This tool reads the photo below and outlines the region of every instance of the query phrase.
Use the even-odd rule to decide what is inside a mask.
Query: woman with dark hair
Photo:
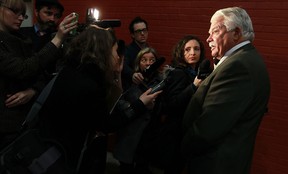
[[[177,67],[175,66],[192,67],[196,72],[200,64],[205,58],[205,49],[203,44],[201,40],[197,37],[193,35],[188,35],[179,40],[178,43],[174,46],[172,54],[172,66]],[[196,61],[195,59],[191,59],[195,61],[192,61],[188,59],[189,55],[187,54],[193,54],[188,51],[193,50],[196,52],[194,54],[197,56]],[[192,44],[187,44],[188,42],[190,43],[195,42],[199,43],[195,45],[197,45],[196,48],[191,47],[187,46]]]
[[[76,171],[77,166],[86,136],[89,131],[93,136],[95,131],[103,131],[105,117],[108,117],[108,110],[106,101],[106,97],[112,85],[113,81],[112,65],[113,61],[112,56],[112,49],[117,50],[117,45],[113,46],[116,42],[116,38],[111,35],[109,31],[93,27],[89,27],[79,35],[72,40],[67,49],[65,55],[65,62],[63,67],[55,81],[52,89],[48,97],[39,114],[40,118],[40,122],[41,134],[45,137],[57,140],[63,147],[66,153],[65,159],[67,163],[67,170]],[[92,155],[87,156],[82,160],[85,165],[85,174],[94,170],[91,160],[85,160],[92,158]],[[99,138],[101,149],[103,144],[103,137]],[[99,159],[102,155],[98,154],[93,159]],[[51,173],[56,172],[51,169]],[[116,50],[113,54],[117,55]]]
[[[175,46],[172,53],[172,64],[165,69],[164,73],[166,77],[166,83],[161,96],[157,98],[156,103],[161,103],[160,107],[154,109],[157,110],[157,116],[153,117],[151,123],[147,128],[143,137],[142,149],[143,155],[148,155],[146,159],[149,163],[150,167],[160,169],[166,174],[181,174],[185,163],[181,156],[180,149],[180,145],[182,138],[182,119],[186,108],[192,95],[195,93],[202,80],[197,78],[197,72],[200,64],[205,58],[205,52],[203,44],[198,37],[191,35],[187,35],[180,40]]]
[[[201,80],[197,78],[197,74],[200,63],[205,59],[205,51],[204,46],[201,40],[197,37],[193,35],[187,35],[180,40],[175,46],[172,53],[172,63],[171,65],[174,70],[170,71],[165,88],[165,90],[162,94],[167,102],[167,110],[168,118],[172,119],[181,120],[187,105],[191,97],[197,89],[201,82]]]
[[[104,29],[91,25],[72,40],[67,49],[65,56],[65,63],[56,80],[50,94],[47,99],[40,112],[41,121],[40,125],[42,133],[45,137],[56,139],[61,143],[65,150],[68,169],[76,172],[78,163],[85,140],[88,140],[88,147],[83,157],[80,169],[80,173],[87,174],[94,173],[104,174],[105,170],[107,146],[107,133],[115,131],[135,117],[145,106],[151,104],[157,94],[148,95],[150,90],[143,93],[136,102],[127,105],[118,103],[115,108],[113,106],[119,96],[114,90],[120,90],[118,85],[120,74],[121,69],[123,62],[117,53],[118,46],[116,37],[113,31],[109,29]],[[136,114],[128,115],[125,110],[132,110]],[[86,139],[89,132],[89,139]],[[113,110],[112,114],[109,113]]]

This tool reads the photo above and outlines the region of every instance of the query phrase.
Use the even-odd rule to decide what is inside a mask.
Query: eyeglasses
[[[135,34],[143,34],[141,33],[145,34],[149,31],[148,30],[147,28],[142,28],[144,29],[139,29],[134,31]]]
[[[3,7],[8,9],[13,12],[13,13],[19,17],[21,16],[25,19],[29,18],[28,17],[28,15],[27,15],[22,11],[17,10],[6,6],[4,5],[0,5]]]

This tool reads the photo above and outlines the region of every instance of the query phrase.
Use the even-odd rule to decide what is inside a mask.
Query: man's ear
[[[130,33],[131,38],[134,39],[135,39],[134,33]]]
[[[242,35],[242,32],[240,28],[238,27],[237,27],[231,32],[235,32],[234,33],[233,35],[235,40],[237,40],[241,39]]]
[[[39,13],[39,12],[36,8],[34,12],[34,13],[37,18]]]

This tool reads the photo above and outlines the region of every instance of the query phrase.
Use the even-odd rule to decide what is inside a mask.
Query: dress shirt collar
[[[45,31],[41,31],[38,25],[36,24],[34,24],[34,30],[35,32],[38,36],[42,36],[46,34],[46,32]]]
[[[250,44],[248,43],[252,43],[248,40],[246,41],[244,41],[236,45],[226,52],[224,55],[219,61],[217,65],[214,64],[214,71],[224,60],[225,62],[225,59],[238,49],[244,46],[245,45]]]

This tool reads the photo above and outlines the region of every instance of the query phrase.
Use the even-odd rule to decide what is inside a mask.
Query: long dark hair
[[[199,65],[205,58],[205,49],[204,45],[200,39],[196,36],[192,35],[186,35],[188,36],[184,36],[174,47],[172,51],[172,66],[176,67],[177,66],[184,66],[186,67],[190,65],[185,61],[184,54],[184,50],[185,44],[191,40],[195,40],[199,43],[200,47],[200,52],[201,50],[200,57],[200,58],[195,67],[197,70],[199,66]]]
[[[92,25],[83,31],[77,36],[73,38],[67,49],[65,53],[65,57],[67,58],[66,63],[72,65],[77,66],[81,66],[81,64],[89,64],[91,63],[97,65],[98,69],[105,74],[107,82],[113,82],[113,64],[112,49],[113,45],[117,43],[117,39],[113,30],[111,29],[103,29]]]

